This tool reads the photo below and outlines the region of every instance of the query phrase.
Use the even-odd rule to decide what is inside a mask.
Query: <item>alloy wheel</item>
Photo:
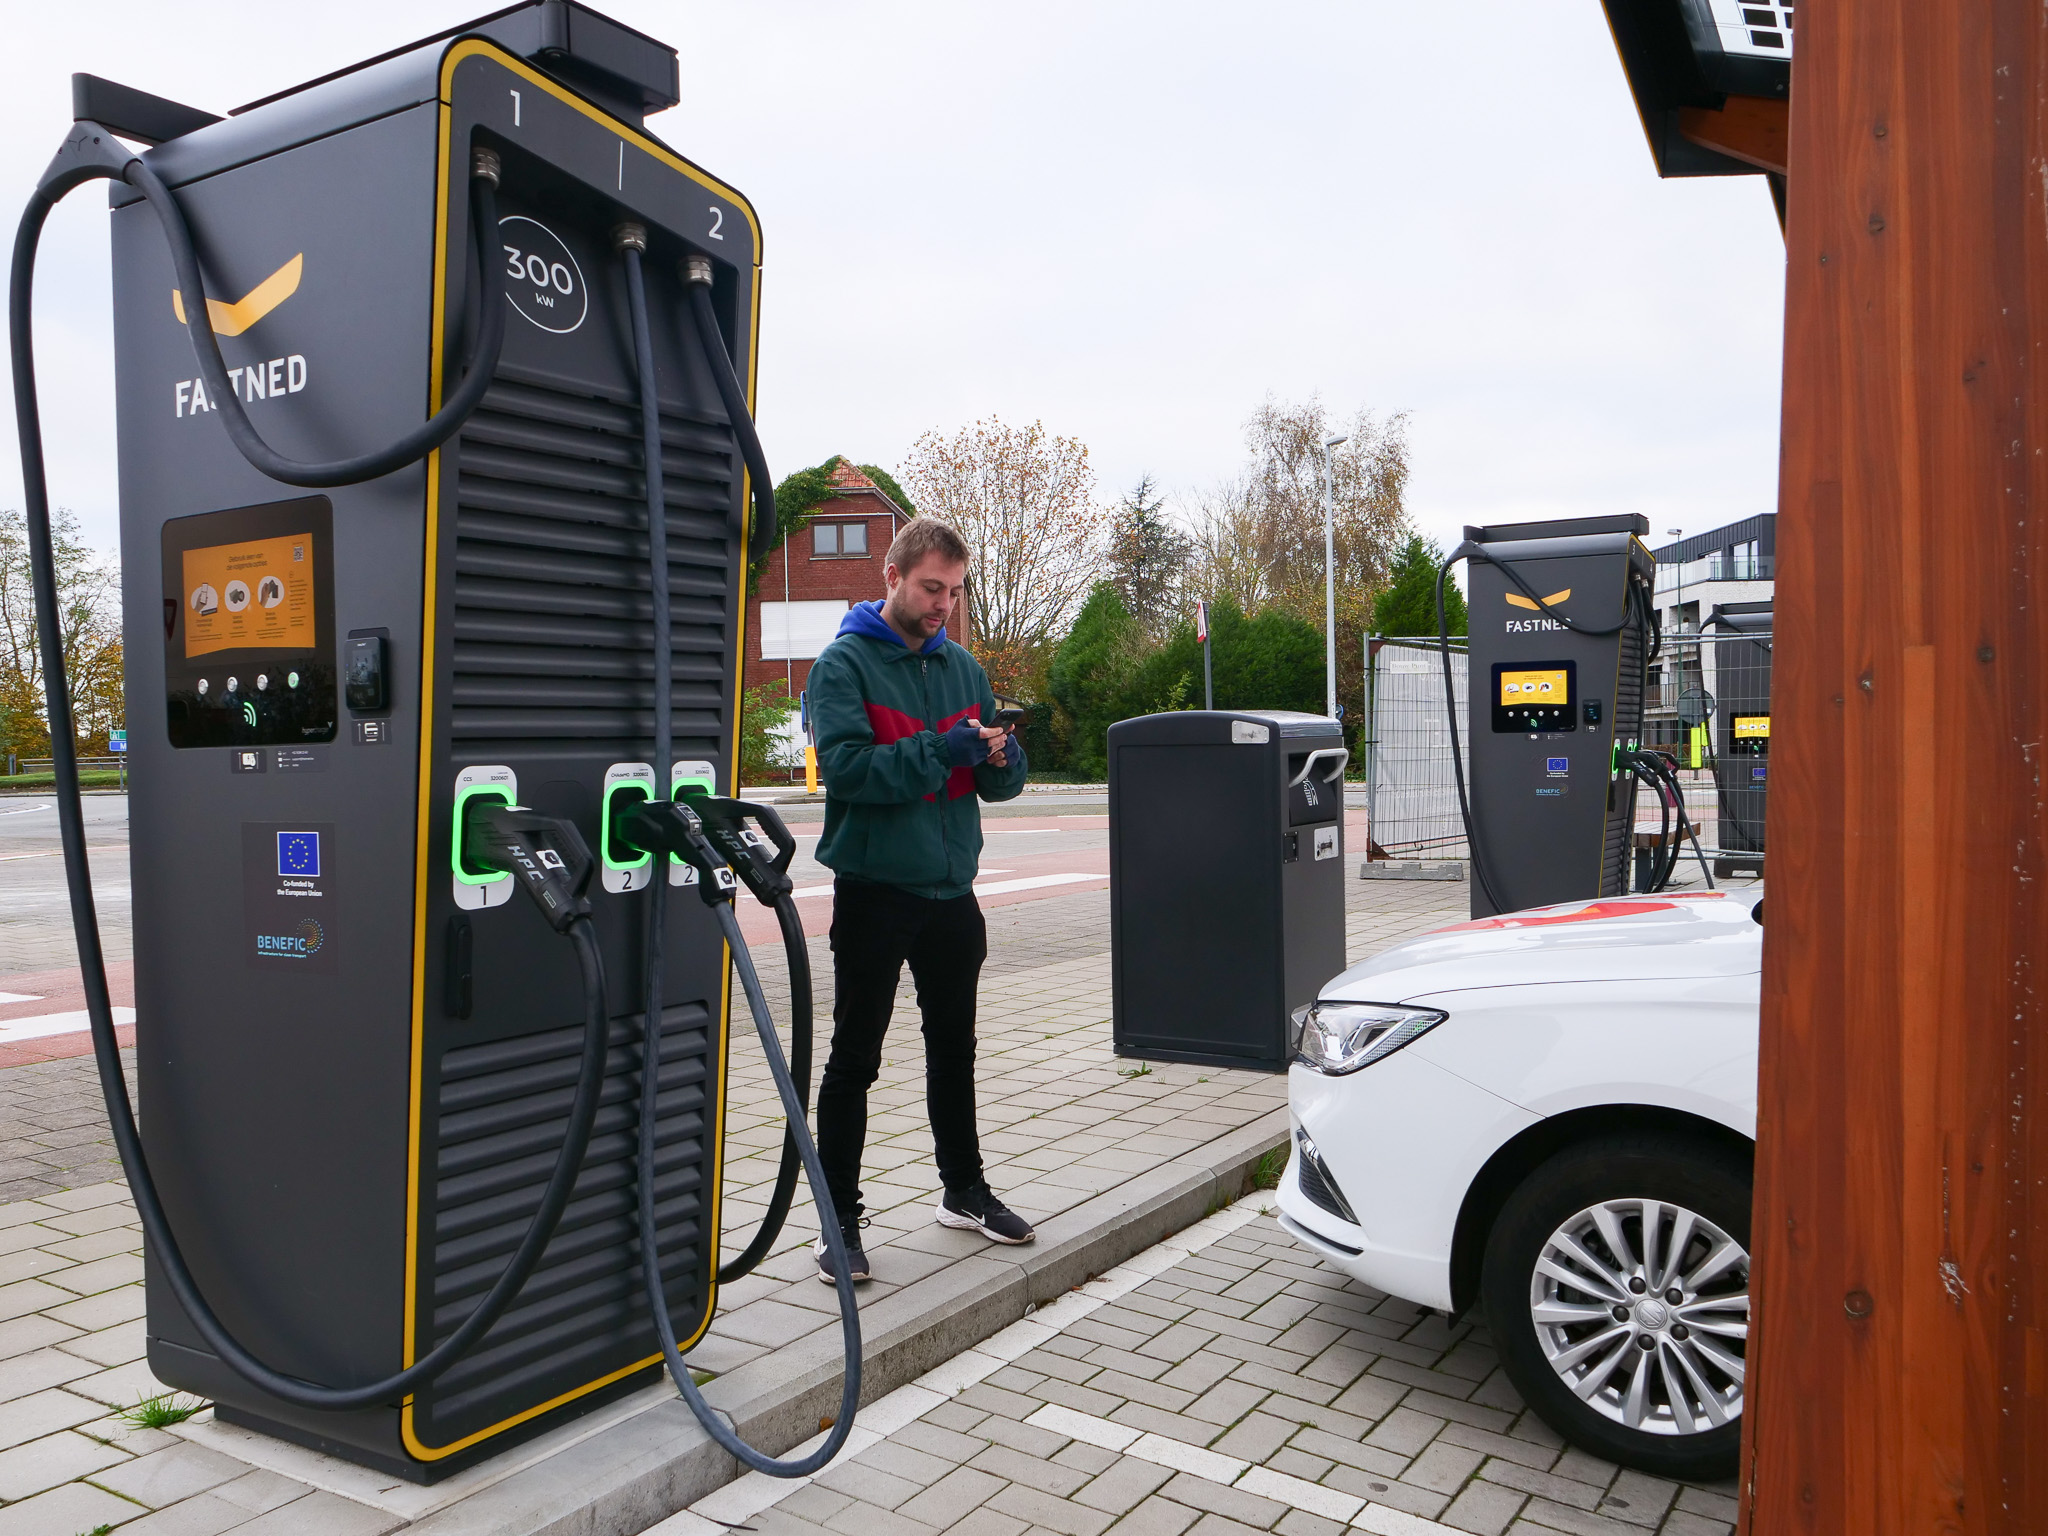
[[[1664,1200],[1634,1198],[1604,1201],[1583,1209],[1560,1224],[1541,1248],[1530,1280],[1530,1305],[1535,1332],[1546,1359],[1570,1391],[1588,1406],[1619,1425],[1646,1433],[1677,1436],[1702,1433],[1733,1422],[1742,1413],[1749,1313],[1749,1253],[1739,1241],[1694,1211]]]

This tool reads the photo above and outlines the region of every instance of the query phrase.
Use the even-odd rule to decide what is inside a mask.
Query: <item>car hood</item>
[[[1322,989],[1323,999],[1398,1002],[1444,991],[1566,982],[1649,980],[1752,974],[1760,969],[1762,928],[1751,912],[1763,899],[1760,886],[1737,892],[1695,892],[1615,897],[1550,905],[1447,926],[1401,943],[1345,971]]]

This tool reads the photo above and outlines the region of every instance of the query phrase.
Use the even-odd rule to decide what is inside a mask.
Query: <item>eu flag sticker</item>
[[[1569,757],[1546,757],[1546,772],[1552,776],[1568,774],[1570,765]]]
[[[276,834],[279,876],[298,876],[318,878],[321,874],[319,833],[312,831],[281,831]]]

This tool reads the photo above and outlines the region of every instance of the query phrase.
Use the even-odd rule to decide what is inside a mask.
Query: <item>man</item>
[[[936,1220],[1011,1244],[1031,1242],[1036,1233],[987,1188],[979,1150],[974,1083],[976,988],[986,949],[986,927],[972,888],[982,844],[978,799],[1007,800],[1021,792],[1027,772],[1021,742],[997,725],[992,687],[979,663],[944,633],[967,582],[968,550],[955,529],[938,519],[920,516],[902,527],[887,553],[885,598],[855,605],[812,668],[807,686],[828,803],[817,858],[835,872],[831,938],[835,977],[834,1031],[816,1108],[817,1145],[856,1281],[868,1279],[859,1184],[869,1089],[875,1080],[903,966],[907,960],[917,988],[925,1047],[928,1111],[942,1184]],[[821,1280],[832,1281],[822,1235],[816,1247]]]

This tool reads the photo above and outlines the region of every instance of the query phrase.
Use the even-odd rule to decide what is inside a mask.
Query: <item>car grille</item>
[[[638,411],[500,374],[459,437],[453,623],[452,748],[459,763],[598,755],[631,761],[643,755],[653,723],[651,620]],[[733,711],[725,658],[736,619],[730,564],[736,451],[730,427],[663,413],[662,432],[673,630],[676,755],[722,761]]]
[[[1298,1138],[1297,1177],[1300,1191],[1311,1203],[1353,1226],[1359,1225],[1358,1220],[1313,1144],[1305,1138]]]
[[[505,1400],[543,1401],[659,1350],[645,1304],[638,1255],[636,1179],[641,1022],[638,1016],[613,1020],[601,1105],[575,1193],[540,1263],[511,1307],[480,1343],[422,1395],[439,1442],[486,1427]],[[442,1058],[434,1166],[432,1248],[424,1283],[431,1297],[433,1338],[451,1334],[496,1280],[536,1211],[566,1130],[583,1041],[580,1026],[447,1051]],[[670,1006],[664,1017],[655,1186],[664,1275],[672,1316],[684,1331],[703,1313],[701,1170],[707,1169],[706,1091],[713,1036],[705,1006]]]

